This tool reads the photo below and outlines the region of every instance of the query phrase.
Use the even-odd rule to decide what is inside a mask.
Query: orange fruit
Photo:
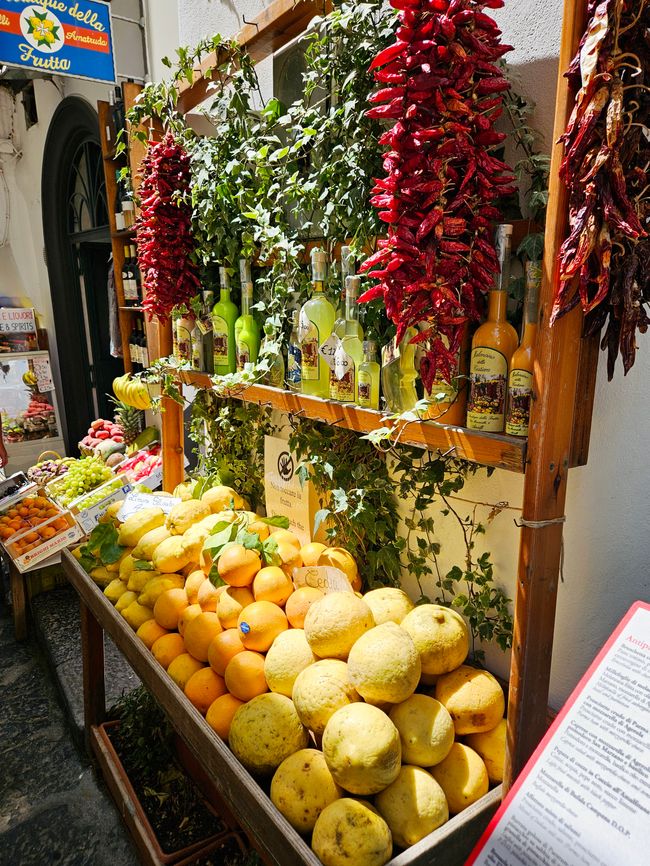
[[[244,609],[238,618],[238,630],[242,644],[248,649],[263,652],[268,650],[277,635],[288,628],[288,621],[282,609],[277,605],[265,600],[255,602]]]
[[[222,630],[217,613],[204,611],[186,624],[183,637],[186,649],[194,658],[202,662],[207,662],[208,656],[208,649],[212,641]]]
[[[312,567],[318,565],[318,560],[322,552],[326,549],[326,545],[319,542],[311,542],[303,546],[300,550],[303,565],[307,567]]]
[[[310,606],[324,597],[324,593],[319,589],[308,586],[304,586],[294,591],[287,601],[285,607],[285,613],[291,627],[299,629],[304,628],[304,620]]]
[[[232,694],[226,693],[215,700],[208,710],[206,716],[206,721],[215,732],[225,741],[227,741],[233,716],[239,707],[244,703]]]
[[[182,636],[177,633],[173,632],[162,635],[151,644],[151,650],[153,655],[163,668],[168,669],[171,664],[177,657],[186,652]]]
[[[226,687],[230,693],[240,700],[245,702],[269,690],[264,674],[264,657],[261,653],[250,651],[245,651],[235,655],[227,665],[224,676]]]
[[[253,593],[256,601],[269,601],[282,607],[294,590],[293,584],[291,580],[280,567],[274,566],[270,566],[262,569],[257,573],[253,582]],[[290,547],[292,551],[295,549]]]
[[[135,634],[141,639],[148,649],[152,649],[153,644],[160,638],[168,634],[167,630],[158,624],[154,619],[150,619],[141,625]]]
[[[248,587],[227,587],[220,595],[218,601],[216,611],[222,626],[225,629],[236,628],[239,615],[244,608],[255,601],[255,597]]]
[[[205,574],[200,570],[195,570],[187,578],[185,584],[185,589],[190,606],[198,602],[198,592],[201,586],[206,579]]]
[[[277,548],[277,553],[281,559],[280,567],[290,578],[294,568],[298,568],[302,566],[302,560],[299,549],[285,540],[279,540]]]
[[[215,612],[219,596],[225,589],[225,587],[215,587],[209,579],[206,579],[199,588],[197,594],[197,603],[201,606],[204,611]]]
[[[226,690],[224,679],[218,675],[209,667],[205,667],[192,675],[187,682],[184,689],[185,694],[193,705],[205,716],[211,704],[219,697],[226,694]]]
[[[270,526],[262,521],[260,520],[255,520],[248,524],[247,529],[249,532],[257,534],[260,541],[264,541],[270,535]]]
[[[241,642],[238,630],[235,628],[230,628],[215,636],[208,649],[208,661],[213,670],[222,677],[225,673],[225,669],[232,658],[237,654],[246,650]]]
[[[171,678],[180,689],[184,690],[187,683],[193,674],[205,667],[201,662],[192,657],[189,653],[184,652],[175,658],[168,667],[167,672]]]
[[[178,632],[183,635],[186,627],[189,622],[201,613],[203,612],[199,604],[190,604],[182,613],[178,622]]]
[[[38,530],[38,534],[45,540],[52,538],[56,533],[56,531],[53,526],[49,525],[43,527]]]
[[[242,544],[233,544],[222,552],[218,560],[217,569],[220,577],[231,586],[240,587],[248,586],[261,567],[261,561],[259,555],[256,551],[247,549]]]
[[[188,600],[184,589],[180,588],[172,588],[161,593],[158,597],[154,605],[153,611],[154,619],[164,628],[175,631],[178,627],[179,620],[183,612],[188,606]]]
[[[298,552],[300,551],[302,544],[296,535],[290,531],[282,528],[276,528],[271,533],[271,537],[275,539],[278,543],[287,543],[295,547]]]

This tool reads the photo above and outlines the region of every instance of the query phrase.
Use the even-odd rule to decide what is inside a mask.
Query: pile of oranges
[[[14,553],[20,555],[29,551],[40,545],[44,541],[54,536],[60,531],[68,528],[68,524],[58,508],[46,497],[38,496],[31,496],[23,499],[0,515],[0,539],[5,541],[17,534],[32,529],[16,541]]]

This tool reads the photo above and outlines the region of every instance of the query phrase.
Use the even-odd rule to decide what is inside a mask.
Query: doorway
[[[78,441],[85,436],[90,422],[97,417],[111,418],[113,413],[108,395],[112,392],[112,379],[124,372],[122,360],[111,356],[108,283],[111,249],[103,160],[99,139],[97,114],[90,105],[78,97],[68,97],[60,103],[51,121],[45,147],[42,182],[43,221],[47,261],[57,340],[57,350],[62,383],[62,403],[66,421],[66,452],[75,455]]]

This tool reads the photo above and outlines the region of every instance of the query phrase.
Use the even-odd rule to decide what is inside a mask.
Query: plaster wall
[[[563,577],[559,590],[550,702],[557,707],[566,698],[622,614],[636,598],[650,598],[650,543],[647,530],[647,490],[650,478],[644,447],[650,436],[650,413],[647,408],[647,383],[650,378],[650,342],[642,338],[637,364],[625,380],[619,370],[613,383],[607,384],[603,358],[600,364],[589,465],[570,472]],[[523,94],[537,105],[533,124],[543,135],[547,151],[551,145],[562,10],[562,0],[512,0],[495,13],[507,42],[517,47],[507,58],[519,76]],[[486,523],[495,502],[509,505],[489,523],[481,548],[491,550],[497,576],[508,593],[515,594],[519,532],[513,521],[519,516],[523,493],[523,478],[499,470],[488,479],[483,472],[470,480],[454,504],[462,516],[470,513],[478,502],[476,517]],[[237,30],[243,15],[252,16],[267,4],[254,0],[179,0],[179,27],[181,42],[191,44],[214,32],[229,34]],[[463,560],[461,538],[452,518],[436,515],[437,529],[443,541],[442,569]],[[494,651],[487,652],[490,666],[506,674],[509,659]],[[266,90],[269,86],[269,72],[260,69]],[[407,576],[405,586],[414,593],[418,589]]]

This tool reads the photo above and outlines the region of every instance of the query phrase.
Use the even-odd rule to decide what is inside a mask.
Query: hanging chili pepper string
[[[387,314],[396,325],[399,341],[410,327],[427,324],[414,340],[425,345],[420,374],[428,391],[437,376],[452,377],[465,323],[480,318],[484,295],[493,283],[498,266],[491,224],[502,217],[495,201],[515,192],[514,178],[508,166],[488,152],[507,137],[493,127],[503,112],[503,94],[511,87],[495,62],[512,48],[500,42],[500,29],[482,9],[502,7],[503,0],[391,0],[399,19],[395,43],[382,50],[370,65],[381,88],[371,96],[368,116],[393,121],[392,127],[379,138],[389,148],[382,164],[388,176],[376,180],[371,201],[388,227],[387,238],[380,241],[378,250],[361,268],[379,282],[360,297],[360,303],[383,296]]]
[[[141,211],[136,225],[139,267],[142,275],[144,297],[143,306],[150,319],[156,315],[160,321],[166,320],[174,306],[188,303],[201,287],[195,267],[191,260],[194,244],[191,228],[191,207],[186,198],[190,182],[190,159],[184,149],[168,131],[160,142],[150,142],[143,164],[143,177],[140,189]]]

